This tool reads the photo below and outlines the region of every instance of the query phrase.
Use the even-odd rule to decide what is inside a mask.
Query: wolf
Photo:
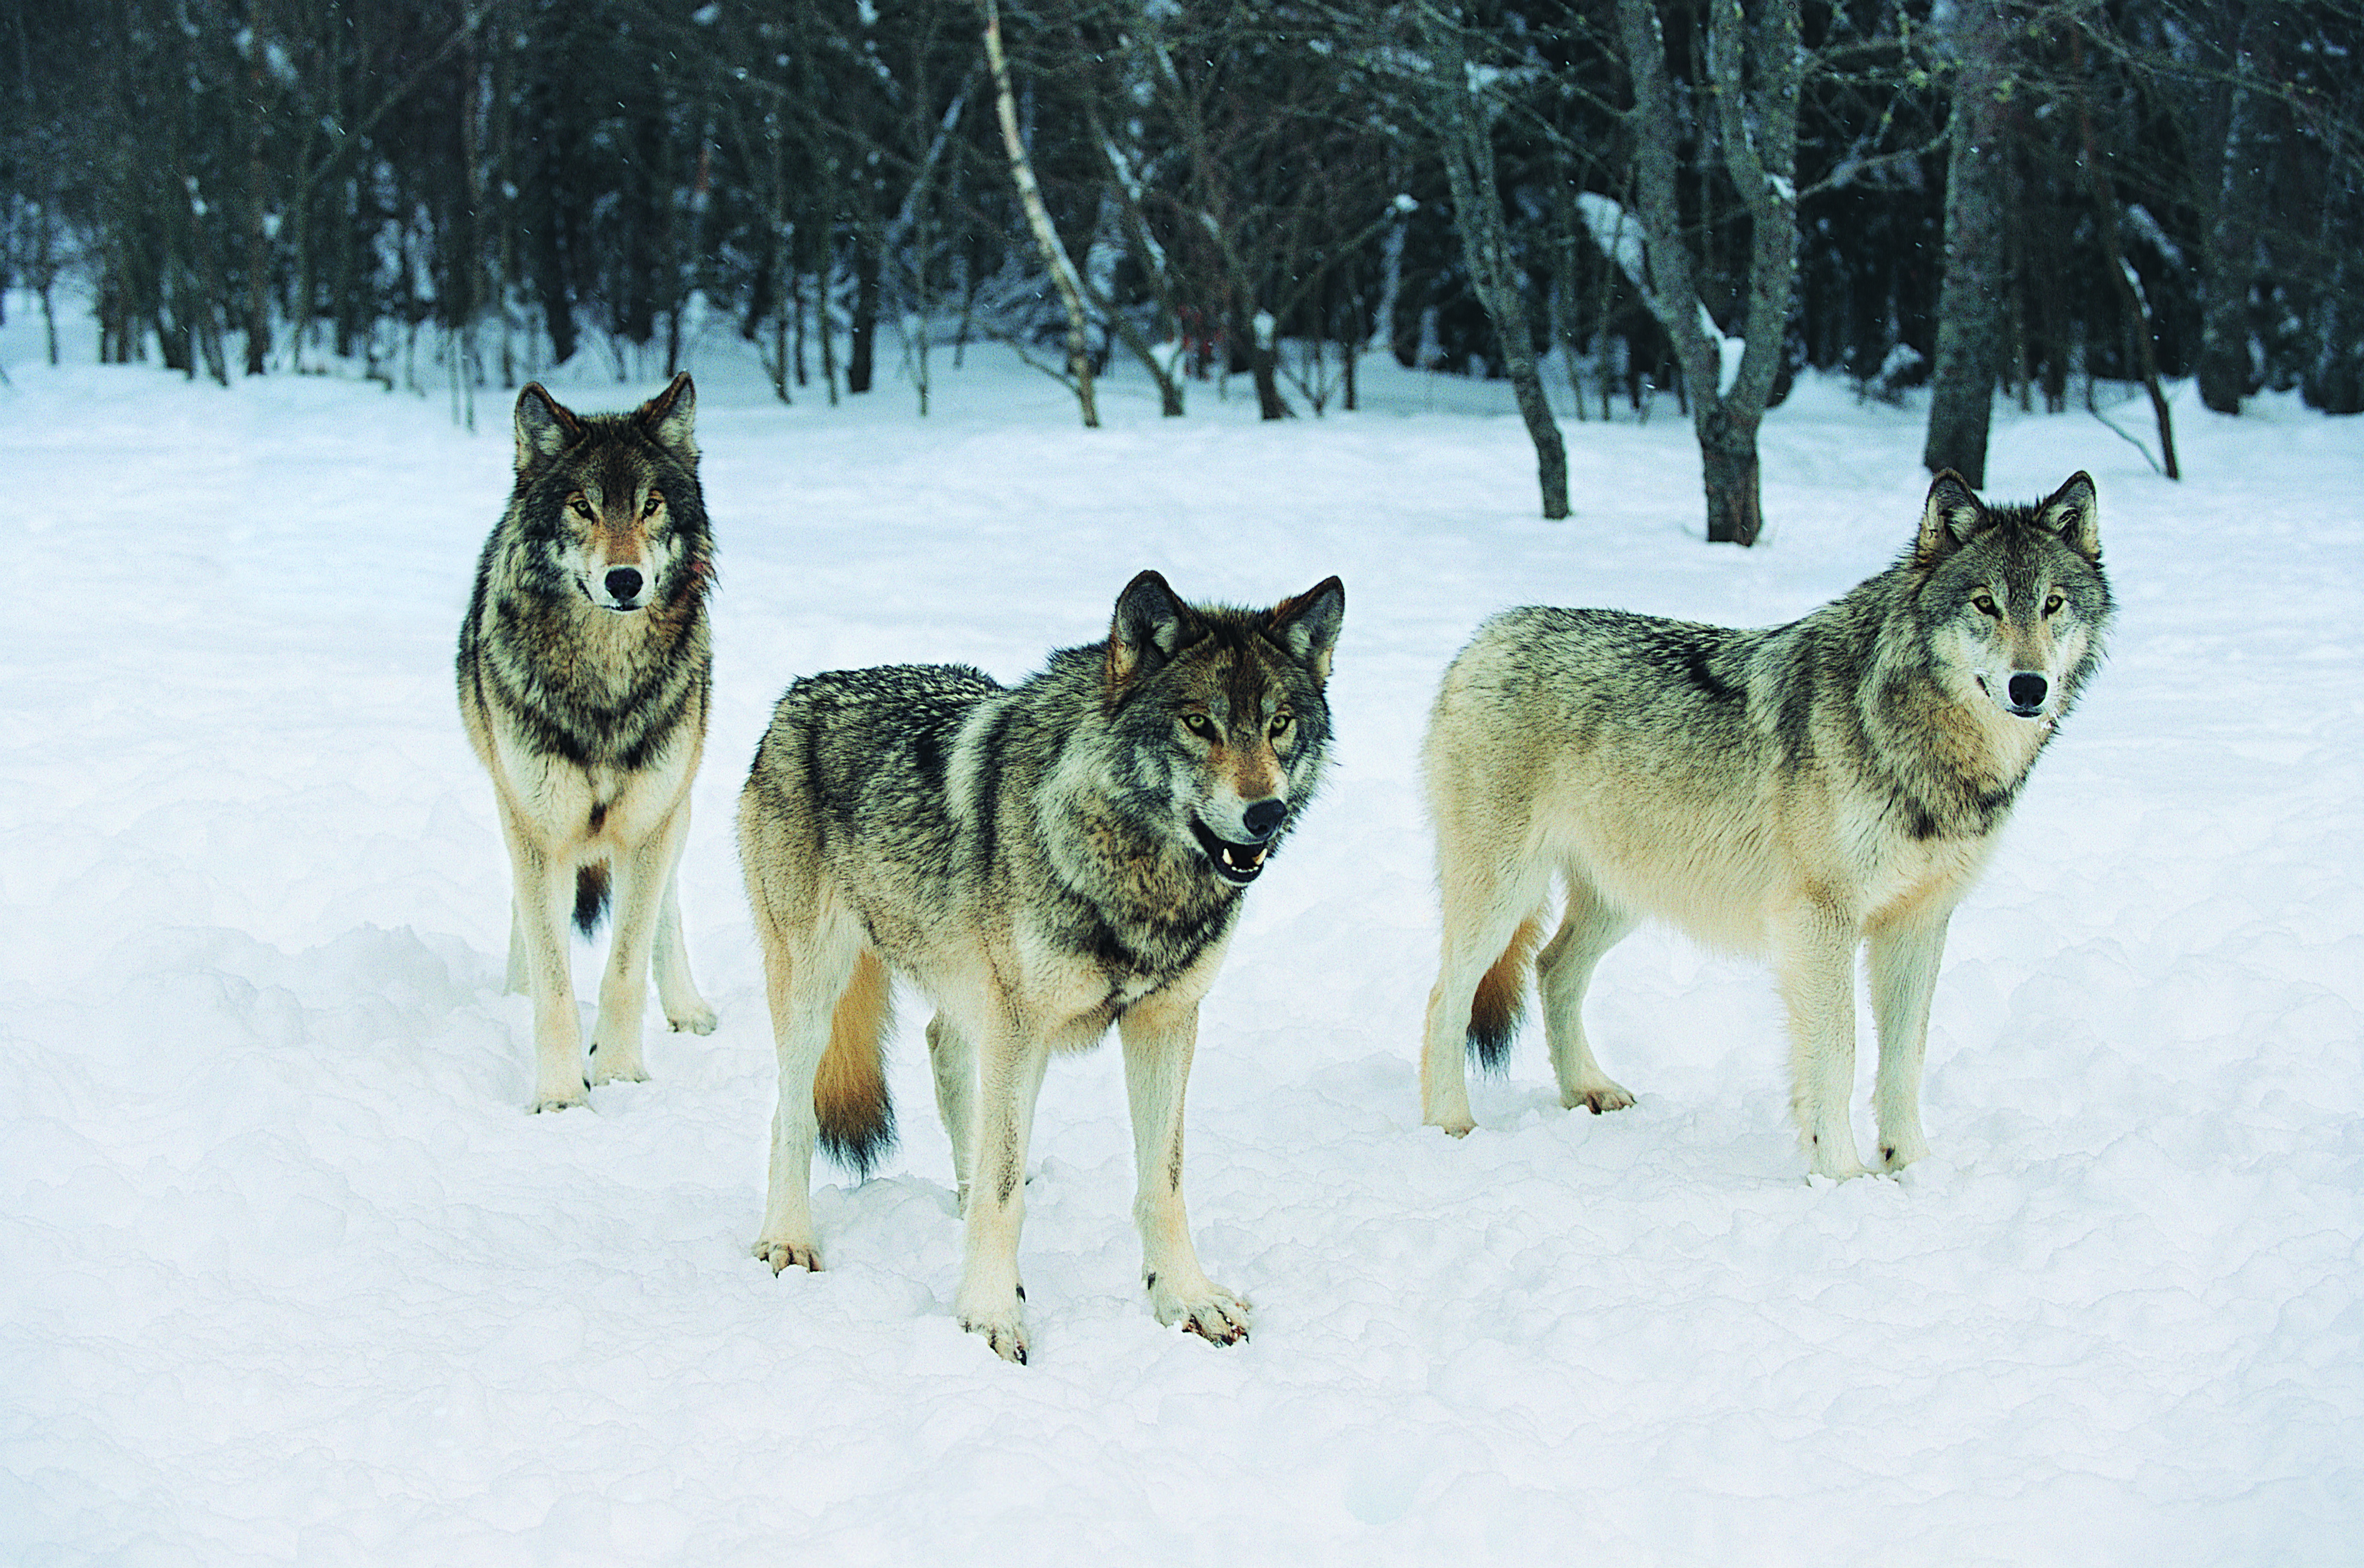
[[[1006,1360],[1028,1359],[1018,1251],[1032,1111],[1050,1055],[1094,1046],[1113,1024],[1121,1039],[1139,1182],[1134,1207],[1150,1302],[1158,1319],[1225,1345],[1248,1335],[1249,1304],[1201,1271],[1181,1195],[1184,1088],[1196,1044],[1198,1006],[1220,968],[1245,890],[1269,862],[1319,786],[1332,733],[1325,692],[1344,603],[1336,576],[1263,611],[1184,604],[1158,573],[1143,571],[1120,595],[1105,642],[1053,652],[1044,670],[1009,688],[966,666],[890,667],[820,674],[795,682],[777,704],[741,796],[737,827],[778,1051],[766,1215],[753,1251],[774,1267],[820,1268],[808,1198],[815,1141],[864,1175],[895,1135],[880,1061],[894,975],[921,991],[936,1009],[925,1035],[965,1212],[965,1263],[954,1312]]]
[[[712,578],[712,539],[697,474],[694,387],[687,373],[629,415],[575,415],[536,383],[522,389],[515,409],[516,479],[507,507],[482,550],[455,659],[460,711],[473,750],[491,775],[514,882],[507,987],[533,998],[537,1112],[585,1105],[592,1083],[644,1080],[641,1016],[652,957],[663,1009],[672,1028],[707,1034],[717,1022],[688,972],[675,880],[710,707],[711,651],[707,600]],[[613,884],[617,914],[586,1071],[574,999],[565,929],[568,909],[586,937],[597,929]]]
[[[1771,959],[1791,1037],[1793,1112],[1810,1170],[1834,1179],[1864,1173],[1849,1116],[1855,1054],[1855,953],[1865,945],[1879,1050],[1875,1101],[1880,1167],[1893,1172],[1927,1153],[1919,1104],[1930,1005],[1949,916],[1979,874],[2035,762],[2099,664],[2113,606],[2102,566],[2094,483],[2080,471],[2035,506],[1987,506],[1950,470],[1934,479],[1915,539],[1892,566],[1791,625],[1746,631],[1598,609],[1519,608],[1489,619],[1447,668],[1431,716],[1422,760],[1437,847],[1443,939],[1422,1051],[1422,1119],[1458,1137],[1473,1129],[1462,1054],[1499,1067],[1516,1028],[1532,955],[1562,1105],[1608,1112],[1634,1102],[1598,1065],[1579,1010],[1597,961],[1643,917],[1667,920],[1709,945]],[[1554,875],[1566,885],[1557,933],[1535,955]]]

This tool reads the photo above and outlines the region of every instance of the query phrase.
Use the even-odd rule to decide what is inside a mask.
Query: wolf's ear
[[[1111,694],[1167,662],[1188,639],[1198,617],[1174,593],[1165,578],[1154,570],[1143,570],[1128,585],[1117,601],[1109,639],[1106,664],[1106,684]]]
[[[633,418],[652,439],[686,461],[694,463],[699,455],[694,436],[695,397],[693,382],[687,371],[677,373],[667,388],[636,410]]]
[[[521,391],[515,410],[516,465],[520,473],[535,462],[554,457],[582,434],[582,425],[578,417],[561,405],[538,383],[529,383]]]
[[[1310,670],[1318,683],[1325,684],[1331,669],[1332,654],[1343,621],[1344,592],[1342,580],[1334,574],[1303,594],[1283,601],[1267,613],[1266,631],[1297,662]]]
[[[1957,473],[1949,469],[1937,474],[1928,494],[1915,549],[1915,562],[1924,564],[1933,563],[1971,538],[1989,523],[1985,508]]]
[[[2098,528],[2098,505],[2095,485],[2088,473],[2080,470],[2042,504],[2038,515],[2038,525],[2059,535],[2069,546],[2089,561],[2099,561],[2101,553]]]

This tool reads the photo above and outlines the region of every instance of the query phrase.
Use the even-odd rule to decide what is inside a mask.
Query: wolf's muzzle
[[[1266,855],[1266,841],[1278,825],[1277,818],[1253,843],[1236,843],[1218,836],[1194,815],[1188,826],[1218,874],[1238,886],[1253,882],[1263,870]],[[1286,806],[1281,804],[1281,817],[1286,817]]]
[[[2007,711],[2015,717],[2029,718],[2039,717],[2049,690],[2048,681],[2042,673],[2020,670],[2012,673],[2005,684],[2003,693],[1997,694],[1983,671],[1978,674],[1979,684]]]

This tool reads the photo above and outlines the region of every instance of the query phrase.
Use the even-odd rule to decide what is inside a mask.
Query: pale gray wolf
[[[1422,759],[1437,842],[1443,940],[1421,1057],[1423,1120],[1459,1137],[1473,1129],[1462,1053],[1499,1067],[1519,1020],[1526,969],[1542,932],[1554,876],[1566,887],[1558,931],[1535,960],[1550,1056],[1565,1106],[1606,1112],[1634,1102],[1597,1064],[1579,1011],[1597,961],[1643,917],[1665,919],[1716,948],[1770,958],[1791,1033],[1794,1116],[1812,1172],[1836,1179],[1864,1173],[1849,1117],[1855,1055],[1855,953],[1865,944],[1879,1049],[1875,1103],[1880,1167],[1894,1171],[1927,1153],[1919,1104],[1930,1005],[1949,916],[1979,873],[2033,765],[2098,664],[2113,606],[2102,568],[2095,486],[2082,472],[2035,506],[1987,506],[1950,471],[1933,483],[1916,539],[1892,567],[1791,625],[1745,631],[1597,609],[1520,608],[1490,618],[1448,668],[1433,707]]]
[[[675,877],[708,718],[711,654],[706,600],[712,575],[711,538],[697,474],[692,382],[686,373],[630,414],[574,415],[536,384],[524,387],[515,409],[516,479],[506,510],[484,547],[456,654],[459,706],[472,748],[491,774],[515,884],[507,985],[532,997],[538,1111],[585,1105],[591,1084],[644,1079],[641,1018],[652,955],[662,1006],[672,1028],[709,1033],[716,1018],[692,982],[684,948]],[[617,917],[586,1068],[573,993],[565,925],[569,907],[586,937],[596,929],[613,884]]]
[[[1156,572],[1142,572],[1121,595],[1106,642],[1053,652],[1045,670],[1008,689],[968,666],[893,667],[827,673],[797,681],[778,703],[740,799],[740,843],[765,973],[780,1068],[765,1217],[753,1252],[774,1267],[820,1267],[808,1199],[816,1140],[860,1175],[893,1140],[893,1122],[880,1062],[893,975],[913,984],[936,1008],[925,1035],[965,1213],[965,1264],[954,1305],[959,1322],[1012,1362],[1028,1356],[1018,1252],[1031,1114],[1050,1055],[1094,1046],[1113,1023],[1121,1038],[1138,1174],[1135,1206],[1147,1292],[1157,1318],[1227,1345],[1248,1333],[1248,1303],[1202,1273],[1182,1202],[1182,1110],[1200,1001],[1218,972],[1243,899],[1317,788],[1332,729],[1324,693],[1344,601],[1337,577],[1264,611],[1185,605]]]

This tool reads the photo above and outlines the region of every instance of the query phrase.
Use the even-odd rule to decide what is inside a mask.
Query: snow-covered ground
[[[2353,561],[2364,429],[2267,397],[2236,421],[2178,398],[2182,484],[2091,417],[1998,415],[1991,491],[2024,501],[2091,468],[2123,617],[2113,659],[2039,769],[1988,878],[1957,917],[1936,998],[1925,1117],[1936,1156],[1898,1178],[1809,1184],[1786,1118],[1785,1048],[1767,973],[1645,930],[1606,961],[1589,1013],[1604,1064],[1641,1102],[1608,1118],[1560,1112],[1533,1033],[1460,1143],[1419,1125],[1414,1056],[1435,922],[1412,758],[1436,673],[1481,616],[1514,602],[1589,603],[1758,625],[1794,617],[1887,563],[1917,520],[1923,417],[1812,381],[1765,428],[1766,542],[1708,548],[1688,422],[1566,423],[1578,517],[1538,520],[1531,452],[1505,391],[1366,367],[1369,410],[1269,427],[1205,386],[1178,422],[1120,373],[1089,434],[1057,387],[989,352],[938,373],[930,418],[899,383],[861,401],[782,407],[725,341],[692,361],[720,559],[716,719],[682,878],[691,956],[720,1030],[651,1037],[651,1083],[597,1089],[592,1112],[532,1117],[526,1004],[501,993],[508,894],[489,793],[456,723],[448,662],[475,553],[508,484],[506,398],[488,394],[470,435],[443,398],[287,374],[222,389],[144,368],[47,367],[20,298],[0,348],[10,603],[0,642],[0,1562],[15,1564],[986,1563],[2225,1564],[2364,1560],[2364,593]],[[1261,883],[1206,1012],[1192,1095],[1188,1193],[1209,1272],[1255,1301],[1254,1340],[1222,1351],[1155,1324],[1139,1290],[1121,1068],[1113,1049],[1054,1063],[1037,1123],[1024,1256],[1034,1364],[1007,1366],[953,1322],[959,1235],[913,1007],[892,1051],[904,1146],[861,1187],[824,1167],[816,1207],[829,1272],[775,1276],[746,1251],[759,1222],[773,1056],[728,824],[768,705],[797,673],[882,662],[965,660],[1014,679],[1053,645],[1098,639],[1118,588],[1148,565],[1191,596],[1267,603],[1338,571],[1348,585],[1332,787]],[[586,376],[555,384],[576,406],[622,406],[656,387]]]

